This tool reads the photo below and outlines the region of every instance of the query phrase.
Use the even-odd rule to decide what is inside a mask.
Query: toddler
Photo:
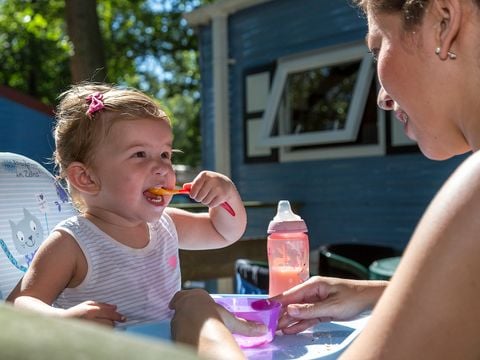
[[[113,326],[122,326],[168,319],[171,315],[168,305],[172,297],[181,287],[178,249],[208,249],[224,247],[238,240],[246,228],[246,214],[240,196],[231,180],[225,176],[211,171],[202,171],[191,183],[190,198],[209,206],[209,213],[194,213],[167,207],[172,195],[156,195],[152,188],[175,188],[176,179],[172,164],[173,138],[170,120],[164,111],[149,97],[137,90],[103,84],[85,83],[73,87],[62,94],[56,113],[55,140],[56,150],[54,156],[60,177],[66,179],[71,196],[79,214],[58,224],[41,246],[14,296],[16,306],[65,317],[83,318]],[[226,202],[234,209],[235,217],[219,206]]]

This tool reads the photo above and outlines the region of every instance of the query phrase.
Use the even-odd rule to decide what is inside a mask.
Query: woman
[[[350,316],[374,304],[376,299],[380,298],[365,329],[343,355],[341,359],[480,359],[480,306],[477,301],[480,296],[480,241],[478,237],[480,230],[480,153],[476,152],[459,167],[433,200],[415,230],[394,277],[386,289],[385,283],[358,282],[336,279],[314,278],[278,297],[285,304],[301,302],[305,305],[288,305],[289,315],[282,320],[281,328],[296,323],[291,333],[322,318],[338,318],[346,315]],[[378,101],[380,108],[393,111],[403,124],[406,134],[417,142],[422,152],[429,158],[440,160],[470,151],[476,151],[480,146],[480,102],[478,98],[480,87],[480,0],[355,0],[356,4],[367,14],[369,32],[367,39],[368,46],[377,61],[378,76],[381,86]],[[330,299],[331,312],[321,305]]]
[[[477,235],[480,231],[480,222],[476,219],[480,209],[480,153],[474,153],[457,169],[432,202],[418,225],[395,276],[375,307],[371,320],[360,336],[344,354],[344,358],[387,358],[462,359],[479,358],[480,308],[477,301],[480,294],[480,263],[478,259],[480,244]],[[378,99],[379,106],[387,110],[392,110],[403,123],[407,135],[417,141],[422,152],[429,158],[440,160],[480,148],[479,102],[477,98],[480,87],[480,0],[386,1],[360,0],[359,4],[367,14],[369,31],[366,43],[377,60],[378,77],[382,87]]]

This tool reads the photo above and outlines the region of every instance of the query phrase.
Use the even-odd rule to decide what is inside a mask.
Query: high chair
[[[40,245],[46,238],[57,223],[76,214],[67,192],[48,170],[38,163],[22,155],[0,151],[0,306],[23,276],[31,262]],[[126,331],[140,335],[149,335],[153,332],[158,333],[159,329],[169,336],[169,327],[165,324],[148,324],[141,326],[134,326]]]
[[[22,155],[0,151],[0,301],[6,298],[24,274],[30,264],[37,249],[57,223],[77,213],[71,203],[67,192],[48,170],[38,163]]]

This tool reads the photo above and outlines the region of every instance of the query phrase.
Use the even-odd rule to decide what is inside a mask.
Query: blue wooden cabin
[[[365,45],[366,19],[346,0],[220,0],[185,15],[188,22],[195,30],[200,42],[200,48],[203,154],[204,167],[229,174],[236,184],[244,200],[275,203],[282,198],[301,205],[299,212],[307,223],[312,250],[322,244],[342,242],[384,244],[402,250],[407,243],[422,213],[439,188],[463,157],[440,162],[430,160],[424,157],[413,142],[405,136],[400,123],[388,113],[378,109],[376,105],[377,84],[374,65]],[[266,236],[268,223],[275,211],[270,208],[262,213],[249,214],[248,236]]]
[[[6,86],[0,86],[0,152],[11,152],[20,154],[28,157],[40,163],[51,171],[53,170],[52,157],[54,146],[54,142],[52,134],[53,124],[53,109],[34,98]]]

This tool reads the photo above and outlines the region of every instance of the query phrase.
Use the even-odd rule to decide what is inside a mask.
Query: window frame
[[[270,93],[262,120],[261,145],[268,147],[285,147],[307,145],[321,145],[353,141],[357,136],[370,85],[373,80],[375,71],[372,58],[368,52],[364,43],[355,43],[326,49],[312,53],[283,58],[278,60],[277,68],[275,72]],[[311,132],[302,134],[296,134],[270,135],[277,122],[277,114],[280,109],[282,98],[289,74],[306,71],[324,66],[347,63],[356,60],[360,61],[358,77],[353,90],[352,101],[349,107],[346,124],[344,129]]]

